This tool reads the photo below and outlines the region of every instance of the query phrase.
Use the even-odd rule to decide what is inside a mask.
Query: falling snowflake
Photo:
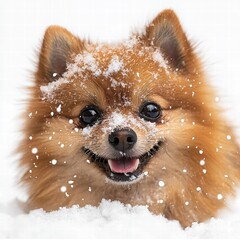
[[[66,186],[61,186],[60,191],[62,192],[66,192],[67,190]]]
[[[35,146],[33,149],[32,147],[32,152],[33,154],[37,154],[38,150]]]
[[[160,180],[159,182],[159,186],[162,187],[166,186],[165,185],[164,181]]]
[[[229,135],[228,134],[226,138],[228,139],[226,140],[231,140],[231,136]]]
[[[223,199],[223,195],[222,194],[218,194],[217,197],[218,200],[222,200]]]
[[[57,160],[55,159],[54,159],[49,162],[53,165],[56,165],[57,164]]]

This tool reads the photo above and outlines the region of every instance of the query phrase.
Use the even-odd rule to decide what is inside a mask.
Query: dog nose
[[[128,128],[123,128],[125,129],[121,129],[113,131],[109,136],[109,142],[114,148],[115,149],[122,152],[125,152],[133,148],[133,147],[137,141],[137,136],[135,132],[132,129]]]

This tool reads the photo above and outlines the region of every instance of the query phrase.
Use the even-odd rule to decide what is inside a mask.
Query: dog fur
[[[192,222],[202,222],[216,215],[224,206],[228,197],[234,196],[235,188],[239,182],[240,170],[239,147],[231,128],[222,115],[222,110],[215,102],[215,92],[207,81],[201,61],[192,45],[186,36],[175,13],[171,10],[164,10],[146,28],[144,33],[134,33],[129,40],[115,45],[97,44],[79,39],[60,26],[50,26],[46,31],[40,52],[38,65],[34,78],[34,86],[30,88],[30,96],[25,114],[24,137],[19,148],[22,155],[20,165],[25,171],[21,180],[28,188],[28,209],[42,208],[47,211],[56,210],[60,207],[70,207],[75,204],[81,206],[89,205],[98,206],[102,199],[117,200],[125,204],[138,205],[148,205],[150,211],[156,214],[163,214],[166,218],[178,220],[183,227],[191,226]],[[112,150],[107,140],[113,128],[119,125],[115,118],[123,118],[121,127],[129,126],[137,133],[138,141],[132,152],[138,156],[148,151],[159,140],[163,141],[160,147],[144,167],[142,175],[136,181],[119,183],[109,180],[103,170],[96,165],[82,149],[89,148],[100,156],[111,158]],[[94,105],[103,111],[103,119],[91,127],[83,127],[79,122],[79,114],[86,105]],[[139,107],[146,101],[155,102],[161,106],[163,115],[160,122],[148,122],[139,117]],[[109,69],[115,59],[118,65]]]

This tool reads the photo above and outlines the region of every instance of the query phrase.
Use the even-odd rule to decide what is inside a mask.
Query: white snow
[[[56,109],[56,110],[59,114],[61,111],[61,107],[62,107],[60,103],[59,105]]]
[[[37,154],[38,150],[35,146],[33,149],[32,147],[32,152],[33,154]]]
[[[167,68],[168,68],[167,64],[162,55],[160,51],[158,50],[156,50],[153,54],[153,60],[159,63],[159,66],[164,68],[166,71],[167,72],[168,72]]]
[[[0,120],[0,157],[1,161],[0,178],[0,238],[162,238],[240,238],[240,191],[235,200],[229,200],[229,210],[222,211],[217,218],[201,224],[194,224],[192,228],[182,230],[178,222],[168,220],[161,216],[154,216],[148,211],[146,206],[133,207],[116,202],[110,202],[103,200],[98,208],[90,206],[82,208],[75,206],[69,209],[62,209],[58,211],[47,213],[40,209],[33,211],[29,214],[24,214],[18,201],[26,201],[25,191],[16,184],[19,174],[17,163],[19,156],[12,154],[22,136],[18,131],[22,125],[22,121],[19,117],[25,106],[18,103],[27,97],[26,91],[22,90],[24,86],[31,86],[31,75],[28,71],[33,71],[36,60],[34,52],[41,40],[45,29],[50,25],[58,24],[65,27],[82,38],[91,38],[97,41],[116,41],[127,38],[134,27],[140,26],[142,32],[142,27],[165,8],[173,8],[181,19],[184,28],[194,42],[201,43],[198,49],[206,64],[206,69],[213,84],[219,92],[215,101],[226,109],[225,115],[233,123],[236,135],[240,141],[240,110],[239,105],[240,97],[240,84],[239,80],[240,72],[239,64],[240,40],[240,19],[239,10],[240,4],[238,0],[210,0],[183,1],[175,0],[163,1],[131,0],[127,1],[95,0],[82,1],[46,0],[9,0],[0,2],[0,32],[1,38],[0,51],[2,59],[0,67],[0,110],[2,114]],[[59,84],[65,84],[66,79],[59,80],[41,87],[43,97],[51,99]],[[123,43],[131,49],[137,41],[133,38]],[[215,197],[221,201],[225,201],[225,197],[220,193]],[[99,73],[97,64],[92,70],[97,74]],[[70,74],[80,70],[77,68],[72,68]],[[32,117],[38,112],[34,112],[28,117]],[[163,204],[163,200],[159,199],[159,204]],[[234,136],[226,137],[229,141]],[[36,138],[31,135],[29,140]],[[202,167],[206,160],[202,160]],[[206,169],[202,172],[207,174]],[[186,203],[191,204],[189,199]],[[89,57],[90,62],[94,60]],[[63,194],[67,195],[66,190]]]
[[[218,200],[222,200],[223,199],[223,195],[222,194],[218,194],[217,197]]]
[[[203,166],[205,165],[205,159],[201,159],[203,160],[200,160],[200,165]]]
[[[182,230],[178,222],[174,221],[167,221],[164,217],[151,215],[146,206],[131,207],[130,205],[125,206],[118,202],[111,202],[103,200],[98,208],[90,206],[82,208],[75,206],[69,209],[64,208],[58,211],[47,213],[40,209],[33,211],[28,215],[17,211],[14,215],[1,210],[0,219],[2,225],[0,233],[0,237],[17,238],[49,238],[115,238],[157,238],[161,239],[166,238],[173,238],[175,239],[186,238],[190,239],[195,238],[228,238],[232,236],[237,239],[240,233],[239,225],[240,221],[238,214],[240,210],[240,202],[235,203],[235,208],[238,212],[233,211],[227,216],[216,219],[211,219],[206,223],[198,224],[194,224],[192,228]],[[15,211],[18,206],[12,205]],[[189,200],[184,203],[189,206]],[[159,204],[164,203],[160,199]]]
[[[65,84],[69,82],[69,80],[64,78],[61,78],[53,82],[50,82],[46,85],[44,85],[40,86],[40,89],[43,95],[43,99],[46,99],[53,100],[54,96],[53,94],[55,90],[56,91],[62,84]]]
[[[147,122],[145,120],[138,118],[140,119],[136,119],[132,114],[124,114],[119,111],[119,109],[116,109],[116,110],[112,112],[110,116],[103,121],[103,123],[107,122],[108,127],[106,128],[102,128],[102,132],[105,133],[109,133],[113,131],[115,129],[121,127],[121,128],[125,128],[133,126],[137,127],[141,129],[145,129],[147,135],[153,135],[157,133],[158,131],[155,123]]]
[[[105,76],[109,76],[112,73],[117,73],[121,69],[123,68],[123,64],[122,60],[120,60],[118,56],[114,55],[116,56],[113,56],[107,70],[106,69]]]
[[[81,76],[81,72],[85,70],[88,70],[92,72],[95,76],[99,76],[100,75],[102,71],[99,66],[99,64],[97,60],[93,55],[93,54],[86,51],[84,51],[81,53],[76,55],[73,60],[73,63],[67,63],[67,70],[63,76],[67,79],[68,79],[77,74]]]
[[[227,140],[231,140],[231,136],[229,135],[227,135]]]
[[[66,192],[67,190],[66,186],[63,186],[60,188],[61,192]]]
[[[201,187],[197,187],[196,189],[199,193],[201,191]]]
[[[127,39],[123,42],[123,46],[124,46],[129,49],[133,49],[133,48],[138,42],[138,41],[135,35]]]
[[[81,131],[83,135],[85,135],[89,137],[90,136],[91,136],[92,131],[94,127],[94,125],[92,126],[88,126],[82,129],[82,131]],[[77,129],[77,133],[79,130],[80,129]]]
[[[164,181],[159,181],[159,185],[160,187],[164,187],[165,185]]]
[[[57,163],[57,161],[58,160],[55,159],[51,160],[51,164],[54,165],[58,164]]]
[[[79,63],[81,59],[83,61],[84,65],[83,69],[87,69],[91,71],[96,75],[94,76],[99,76],[101,72],[101,71],[98,66],[98,64],[96,60],[93,56],[92,54],[88,53],[83,52],[85,53],[82,56],[80,53],[79,57],[78,55],[75,61],[77,62],[75,63]]]

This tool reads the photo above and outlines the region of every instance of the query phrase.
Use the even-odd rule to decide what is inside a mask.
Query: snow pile
[[[227,238],[230,236],[239,236],[240,232],[240,219],[239,215],[240,209],[240,197],[235,202],[234,209],[234,213],[225,213],[221,218],[215,219],[211,219],[208,223],[195,224],[190,228],[183,230],[177,221],[169,221],[162,216],[156,216],[150,213],[146,206],[142,206],[132,207],[128,205],[125,206],[119,202],[115,201],[111,202],[103,199],[99,207],[88,206],[81,208],[74,206],[68,209],[63,208],[58,211],[47,213],[40,209],[32,211],[30,214],[21,213],[16,216],[11,216],[4,213],[0,213],[0,220],[1,224],[0,237],[17,238],[81,238],[169,238],[190,238],[194,237],[203,238]]]
[[[16,217],[5,216],[5,214],[0,214],[0,221],[5,223],[2,227],[2,234],[0,237],[10,237],[29,238],[41,236],[41,238],[49,237],[60,238],[64,237],[68,238],[71,237],[104,238],[108,237],[113,238],[141,238],[150,236],[151,237],[165,237],[170,236],[174,237],[177,232],[178,236],[185,236],[184,232],[177,222],[169,222],[161,216],[153,216],[144,206],[135,207],[125,206],[118,202],[111,202],[103,200],[98,208],[89,206],[82,208],[75,206],[69,209],[64,208],[58,211],[47,213],[41,210],[32,211],[29,215],[21,214]],[[176,230],[176,232],[169,231],[170,228]],[[14,227],[15,231],[11,231]]]

